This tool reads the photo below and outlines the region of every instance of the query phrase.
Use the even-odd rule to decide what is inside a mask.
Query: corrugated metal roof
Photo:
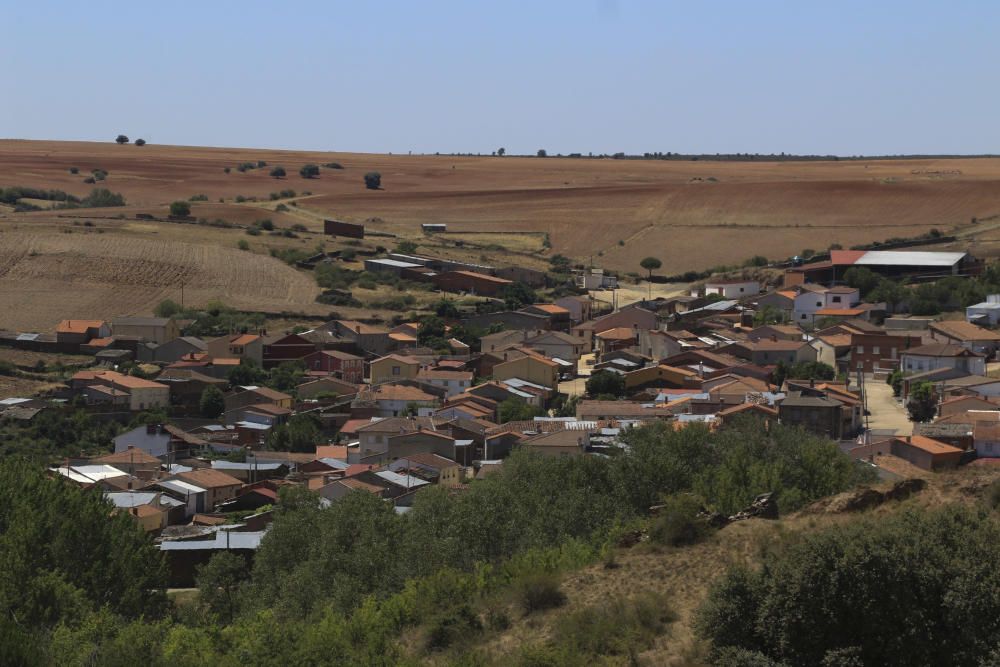
[[[160,487],[185,495],[191,494],[204,493],[205,489],[181,480],[175,480],[169,480],[161,481],[157,483]]]
[[[211,462],[212,469],[225,470],[258,470],[271,471],[279,469],[283,464],[279,463],[253,463],[235,462],[219,460],[215,460]]]
[[[105,497],[113,503],[116,507],[123,508],[130,508],[153,503],[156,499],[157,493],[153,492],[139,492],[133,491],[131,492],[117,492],[105,493]]]
[[[398,486],[406,488],[414,488],[428,484],[430,483],[419,478],[390,471],[379,471],[374,474],[382,479]]]
[[[965,257],[967,253],[961,252],[904,251],[869,251],[853,263],[857,265],[908,266],[951,267],[958,263]]]
[[[264,536],[267,531],[249,532],[244,532],[225,530],[219,530],[212,539],[200,540],[168,540],[160,543],[159,548],[164,551],[230,549],[257,550]]]

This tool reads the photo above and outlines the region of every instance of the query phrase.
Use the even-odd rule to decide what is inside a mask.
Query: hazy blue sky
[[[1000,1],[741,1],[724,2],[599,0],[468,1],[166,2],[10,2],[2,3],[0,137],[108,140],[119,132],[160,143],[407,152],[490,151],[503,145],[511,152],[625,152],[956,153],[1000,152]]]

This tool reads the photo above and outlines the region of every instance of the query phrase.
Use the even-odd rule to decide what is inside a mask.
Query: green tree
[[[417,250],[418,246],[415,242],[408,240],[402,240],[397,243],[396,252],[404,254],[411,254]]]
[[[894,396],[899,397],[901,393],[902,389],[904,375],[899,369],[895,369],[887,378],[887,383],[892,387]]]
[[[899,282],[887,279],[882,279],[878,284],[867,296],[868,300],[877,303],[882,302],[886,303],[889,312],[894,312],[899,305],[905,301],[907,294],[907,289],[902,286]]]
[[[147,142],[143,139],[141,138],[137,138],[134,143],[135,145],[140,147],[146,145]]]
[[[230,624],[238,610],[238,597],[242,586],[248,577],[249,568],[245,559],[233,552],[221,551],[214,554],[208,562],[198,567],[196,573],[196,581],[199,591],[199,602],[223,623]]]
[[[533,304],[537,301],[537,295],[531,287],[521,281],[516,281],[504,286],[500,291],[499,296],[504,300],[506,307],[510,310],[516,310],[525,306]]]
[[[170,318],[182,312],[182,309],[180,305],[171,299],[165,299],[158,303],[154,310],[154,314],[158,317],[163,318]]]
[[[221,415],[225,410],[225,405],[223,393],[218,388],[213,385],[209,385],[203,391],[200,398],[199,409],[202,416],[206,418],[213,419]]]
[[[364,182],[367,189],[377,190],[381,188],[381,176],[379,172],[375,171],[365,173],[364,178]]]
[[[99,490],[83,491],[59,478],[49,478],[41,466],[22,460],[9,460],[0,465],[0,572],[0,616],[25,628],[50,628],[62,622],[75,623],[85,613],[105,608],[126,618],[157,617],[165,610],[166,600],[163,587],[166,580],[163,560],[151,541],[127,513],[116,512]]]
[[[120,134],[116,137],[115,141],[120,145],[124,144],[129,143],[129,139],[126,135],[122,134]]]
[[[441,318],[435,315],[431,315],[423,318],[417,332],[417,340],[420,345],[429,346],[433,347],[440,344],[447,336],[445,323]]]
[[[322,444],[322,436],[319,421],[314,415],[304,413],[295,415],[285,424],[275,427],[269,434],[266,440],[268,448],[280,451],[305,452],[314,452],[316,445]]]
[[[318,177],[320,172],[320,169],[318,165],[310,163],[311,164],[307,164],[300,168],[299,172],[301,177],[306,179],[310,179]]]
[[[276,166],[270,170],[269,174],[272,178],[279,179],[286,177],[286,170],[280,166]]]
[[[536,156],[542,158],[547,157],[547,153],[545,149],[539,149],[536,154]]]
[[[848,285],[859,289],[863,298],[867,298],[868,294],[878,286],[881,277],[866,267],[862,266],[853,266],[845,271],[843,276],[844,280]]]
[[[500,403],[497,409],[500,423],[506,423],[512,421],[532,421],[534,417],[539,415],[539,410],[526,402],[516,397],[511,397]]]
[[[605,370],[601,370],[591,375],[585,383],[586,393],[590,396],[609,396],[620,397],[625,394],[625,381],[621,374]]]
[[[828,528],[800,533],[763,552],[762,568],[734,567],[715,584],[695,623],[699,634],[710,641],[716,658],[727,649],[754,652],[771,662],[737,664],[914,666],[996,664],[984,661],[995,649],[1000,623],[1000,578],[992,564],[1000,529],[995,519],[986,514],[952,505],[936,510],[910,510],[832,524]]]
[[[261,384],[267,378],[267,374],[253,359],[244,357],[240,361],[238,365],[232,367],[227,374],[227,379],[232,386],[252,386]]]
[[[642,259],[639,265],[648,272],[647,280],[648,288],[648,298],[651,299],[652,274],[654,270],[658,269],[662,266],[662,262],[657,258],[649,256]]]
[[[931,420],[937,415],[937,397],[933,383],[926,381],[922,381],[911,387],[906,407],[911,420],[915,422],[926,422]]]
[[[186,217],[190,215],[191,211],[191,207],[189,203],[184,201],[176,201],[171,203],[169,208],[171,216],[182,217]]]
[[[506,150],[504,147],[500,147],[497,151],[497,155],[501,157],[502,157],[506,154]]]

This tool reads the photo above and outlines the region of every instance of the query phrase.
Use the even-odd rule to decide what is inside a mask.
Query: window
[[[397,376],[401,374],[401,368],[398,366],[393,366],[391,371],[393,376]]]
[[[804,320],[807,319],[807,314],[803,313],[800,318]]]
[[[860,354],[864,354],[864,346],[860,345],[858,346],[857,347],[857,353]]]
[[[824,304],[820,301],[817,301],[816,304],[817,307],[822,307],[823,305]]]
[[[897,353],[897,349],[893,346],[890,350],[891,355],[890,358],[892,359],[896,359]]]
[[[878,346],[873,346],[872,350],[872,354],[878,355],[880,352],[880,347]]]
[[[839,296],[833,296],[832,298],[832,302],[835,303],[841,303],[841,297]]]

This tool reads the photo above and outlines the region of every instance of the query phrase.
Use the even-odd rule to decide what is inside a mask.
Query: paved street
[[[892,389],[885,381],[868,379],[865,384],[868,392],[869,425],[872,430],[893,430],[898,435],[912,435],[913,424],[909,420],[906,410],[893,395]]]

